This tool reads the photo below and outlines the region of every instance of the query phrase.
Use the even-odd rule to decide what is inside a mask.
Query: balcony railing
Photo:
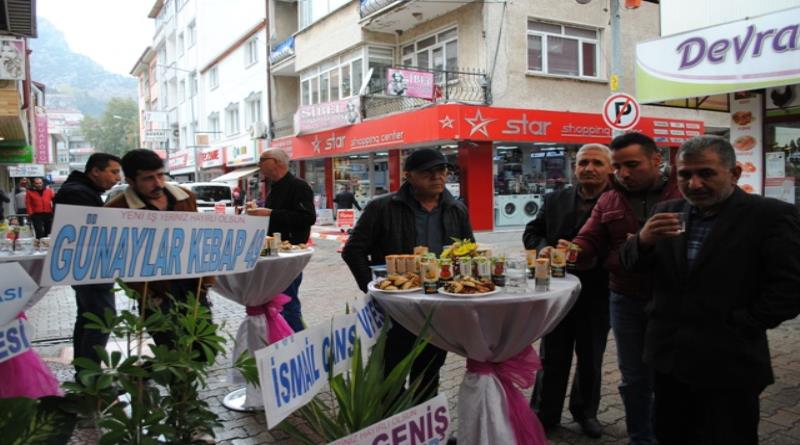
[[[293,35],[274,46],[269,56],[270,63],[274,65],[290,57],[295,55],[295,40]]]
[[[435,103],[445,103],[450,102],[480,105],[490,105],[492,101],[491,90],[491,82],[488,75],[479,70],[462,69],[457,71],[453,70],[442,70],[422,69],[410,67],[392,67],[399,69],[409,69],[433,73],[434,77],[434,96],[432,100],[405,96],[393,96],[386,93],[389,82],[385,71],[381,74],[373,76],[369,84],[367,93],[363,100],[364,118],[370,118],[387,114],[420,108]]]
[[[390,5],[395,4],[405,3],[410,0],[361,0],[360,5],[360,13],[362,18],[367,16],[386,7]]]

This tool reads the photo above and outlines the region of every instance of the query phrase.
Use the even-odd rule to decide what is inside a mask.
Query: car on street
[[[233,201],[233,191],[231,187],[225,183],[209,182],[187,183],[178,184],[170,182],[170,183],[191,191],[196,196],[196,200],[199,212],[208,213],[213,213],[215,208],[216,203],[222,202],[225,206],[225,214],[234,214]],[[107,202],[125,191],[128,186],[127,184],[118,184],[103,195],[104,202]]]

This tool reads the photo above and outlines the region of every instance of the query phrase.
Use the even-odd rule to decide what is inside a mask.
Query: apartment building
[[[143,52],[130,73],[139,78],[139,96],[141,139],[145,147],[164,151],[169,172],[177,181],[198,181],[209,180],[241,167],[255,164],[259,148],[263,150],[266,134],[265,114],[267,47],[266,48],[265,3],[242,0],[216,1],[190,0],[156,0],[148,16],[155,21],[153,44]]]
[[[571,163],[580,144],[591,142],[609,142],[613,135],[600,113],[612,85],[633,94],[634,44],[658,37],[658,2],[644,2],[636,9],[619,8],[622,65],[617,76],[611,76],[611,16],[606,1],[541,0],[526,2],[433,2],[410,0],[270,0],[267,20],[270,34],[271,145],[290,150],[299,174],[311,183],[323,207],[344,184],[352,187],[361,201],[400,187],[402,162],[409,148],[437,147],[447,154],[453,166],[447,188],[467,202],[474,227],[479,230],[520,226],[536,216],[545,193],[571,184]],[[689,136],[726,127],[727,116],[706,109],[727,110],[728,103],[705,103],[696,110],[644,105],[636,130],[653,135],[667,154]]]

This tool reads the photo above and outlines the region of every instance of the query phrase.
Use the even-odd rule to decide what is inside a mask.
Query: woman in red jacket
[[[42,178],[34,178],[32,188],[27,191],[25,199],[27,212],[31,219],[37,239],[49,236],[53,220],[53,204],[54,194],[51,188],[45,186]]]

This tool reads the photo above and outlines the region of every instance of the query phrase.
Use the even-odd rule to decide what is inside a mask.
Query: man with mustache
[[[531,402],[545,430],[550,430],[559,425],[571,368],[573,351],[577,357],[577,365],[571,391],[569,409],[573,417],[588,437],[599,438],[603,429],[597,419],[600,397],[602,360],[606,345],[609,328],[608,301],[608,275],[600,263],[585,271],[572,271],[581,280],[582,288],[576,303],[559,325],[543,338],[540,348],[542,368],[537,374],[537,379]],[[611,169],[611,153],[608,147],[598,144],[586,144],[577,151],[575,170],[577,186],[546,195],[542,209],[534,220],[527,224],[523,237],[525,249],[538,249],[541,256],[549,257],[551,249],[561,238],[572,239],[589,217],[599,197],[609,188]]]
[[[685,199],[661,203],[638,234],[624,244],[619,260],[626,269],[652,274],[654,296],[645,339],[644,360],[655,369],[655,430],[660,445],[707,444],[758,444],[759,393],[774,381],[766,331],[800,314],[800,214],[795,206],[773,199],[745,193],[736,185],[741,173],[732,145],[726,139],[714,136],[701,136],[684,143],[677,155],[678,186]]]
[[[128,186],[125,191],[107,203],[106,207],[159,211],[197,212],[196,198],[192,192],[165,181],[165,177],[163,160],[153,151],[144,149],[135,149],[126,153],[121,160],[122,167]],[[200,278],[178,279],[159,281],[150,281],[148,285],[148,307],[157,306],[167,315],[172,306],[171,296],[177,301],[187,301],[190,294],[195,295],[200,288],[200,303],[204,306],[209,307],[205,292],[214,284],[214,277],[204,277]],[[177,340],[166,332],[150,332],[156,345],[167,345],[173,348]],[[125,283],[131,288],[137,291],[141,297],[144,290],[144,283]]]
[[[648,276],[624,270],[619,263],[619,250],[629,236],[633,236],[645,222],[656,204],[662,201],[681,197],[673,175],[661,174],[661,153],[652,139],[640,133],[628,133],[614,139],[610,145],[615,178],[612,189],[599,198],[589,219],[573,240],[582,250],[578,258],[578,266],[582,268],[593,265],[595,261],[602,261],[609,274],[609,291],[610,323],[616,341],[619,366],[622,378],[619,389],[625,408],[627,431],[631,445],[655,445],[652,420],[653,396],[652,369],[642,361],[643,346],[647,317],[645,309],[651,298]],[[569,242],[561,239],[558,244],[564,248]]]

